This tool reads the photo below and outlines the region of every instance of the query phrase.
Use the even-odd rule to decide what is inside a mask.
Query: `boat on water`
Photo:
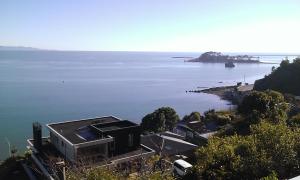
[[[226,68],[231,68],[235,67],[234,63],[230,61],[231,62],[226,62],[225,65]]]

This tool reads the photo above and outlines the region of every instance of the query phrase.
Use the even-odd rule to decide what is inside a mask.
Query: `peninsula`
[[[235,56],[225,55],[219,52],[215,52],[209,51],[211,52],[206,52],[201,55],[200,57],[188,60],[188,62],[193,62],[212,63],[230,63],[228,62],[237,63],[261,63],[259,59],[259,57],[257,57],[246,55],[237,55]]]
[[[0,44],[0,51],[31,51],[42,50],[40,49],[31,47],[19,46],[1,46]]]
[[[233,104],[236,105],[240,103],[245,96],[252,92],[254,84],[249,84],[247,83],[243,85],[240,81],[237,85],[226,86],[214,87],[210,88],[206,88],[199,90],[191,90],[187,92],[196,93],[204,93],[216,95],[220,97],[221,99],[229,101]]]

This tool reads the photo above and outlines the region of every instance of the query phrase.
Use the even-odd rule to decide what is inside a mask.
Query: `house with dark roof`
[[[56,151],[60,154],[62,158],[71,163],[85,162],[94,163],[106,162],[106,164],[116,164],[120,162],[125,162],[137,158],[154,154],[153,150],[140,144],[141,138],[140,139],[141,130],[140,126],[137,124],[127,120],[122,120],[113,116],[106,116],[106,117],[69,121],[48,124],[45,126],[49,129],[50,137],[46,138],[41,138],[41,132],[37,133],[34,132],[34,139],[28,141],[32,149],[39,154],[49,151],[49,149],[41,148],[46,140],[51,146],[53,150],[49,153]]]

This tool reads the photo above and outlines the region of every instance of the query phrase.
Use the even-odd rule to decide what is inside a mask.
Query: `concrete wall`
[[[75,162],[75,149],[73,145],[69,142],[63,138],[62,138],[54,132],[53,133],[50,129],[50,138],[51,142],[56,148],[66,159],[72,162]]]

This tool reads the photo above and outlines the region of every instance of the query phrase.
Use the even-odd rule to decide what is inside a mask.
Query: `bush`
[[[175,110],[169,107],[163,107],[156,110],[152,113],[148,114],[142,119],[141,126],[143,130],[143,131],[154,132],[161,132],[167,130],[168,130],[172,131],[174,127],[179,120],[179,116],[177,114]]]
[[[247,117],[251,123],[256,123],[260,122],[261,119],[266,119],[271,122],[274,123],[278,123],[283,122],[286,120],[287,116],[288,106],[282,94],[278,92],[270,90],[269,90],[262,92],[254,91],[248,95],[243,99],[241,104],[237,107],[239,112]]]
[[[299,114],[294,116],[287,121],[287,124],[292,127],[300,128],[300,112]]]
[[[223,138],[217,137],[212,137],[209,141],[207,147],[201,147],[196,151],[197,159],[196,173],[199,179],[250,179],[269,178],[274,177],[275,172],[280,179],[283,179],[293,177],[299,174],[298,164],[300,163],[300,149],[299,151],[300,143],[300,131],[298,130],[293,131],[283,124],[272,124],[264,121],[256,125],[251,126],[251,135],[245,136],[235,135]]]

